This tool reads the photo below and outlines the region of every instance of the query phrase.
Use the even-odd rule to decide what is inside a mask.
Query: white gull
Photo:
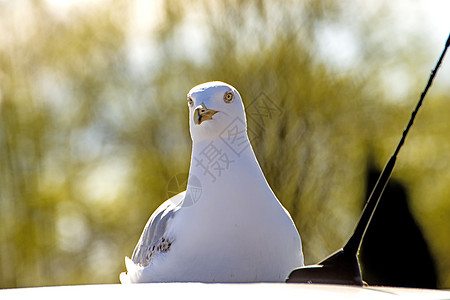
[[[248,138],[245,112],[241,97],[235,88],[222,82],[214,81],[195,86],[187,95],[188,99],[190,131],[193,143],[187,190],[164,202],[151,216],[145,227],[131,258],[125,257],[127,271],[120,274],[121,283],[154,282],[283,282],[293,269],[303,266],[303,257],[300,237],[292,219],[287,210],[281,205],[268,184],[258,163]]]

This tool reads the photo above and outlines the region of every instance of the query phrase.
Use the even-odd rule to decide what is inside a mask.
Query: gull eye
[[[227,103],[230,103],[233,99],[234,97],[233,93],[229,91],[230,92],[225,93],[224,97],[224,101]]]
[[[193,101],[191,97],[189,97],[187,98],[188,104],[191,108],[193,104]]]

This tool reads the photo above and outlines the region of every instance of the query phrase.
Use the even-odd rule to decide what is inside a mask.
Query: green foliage
[[[276,1],[165,1],[144,12],[136,13],[133,1],[102,1],[100,5],[70,7],[62,16],[42,2],[0,3],[0,287],[17,287],[41,285],[118,282],[118,273],[124,270],[123,258],[130,255],[151,212],[168,197],[168,184],[171,178],[189,170],[190,144],[185,96],[190,87],[206,81],[219,80],[232,84],[240,91],[246,105],[250,136],[257,156],[269,182],[279,198],[291,213],[301,234],[307,263],[314,263],[342,245],[356,222],[365,192],[364,174],[369,160],[374,159],[380,168],[392,152],[414,102],[389,101],[382,84],[384,74],[379,66],[394,54],[399,59],[388,62],[422,79],[411,94],[419,96],[423,74],[419,72],[425,61],[413,61],[423,56],[392,41],[389,49],[373,25],[391,20],[385,6],[373,12],[369,19],[357,18],[353,25],[361,44],[353,63],[342,69],[333,65],[324,53],[319,38],[320,29],[345,25],[351,6],[324,1],[292,1],[281,4]],[[412,207],[439,262],[441,286],[450,286],[448,202],[450,173],[446,115],[450,108],[442,97],[429,98],[400,157],[395,176],[407,183],[412,195]],[[140,26],[135,14],[144,14],[149,26]],[[410,46],[423,51],[418,40]]]

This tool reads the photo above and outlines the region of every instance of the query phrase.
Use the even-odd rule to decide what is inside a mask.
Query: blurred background
[[[393,151],[444,45],[450,29],[448,1],[364,1],[305,0],[301,1],[147,1],[103,0],[91,1],[25,0],[12,1],[2,0],[0,4],[0,288],[87,283],[118,283],[118,272],[125,271],[124,256],[130,255],[150,214],[178,188],[180,192],[189,167],[191,142],[189,134],[186,94],[194,85],[211,80],[225,81],[238,89],[246,104],[249,132],[255,152],[272,188],[294,219],[302,238],[306,264],[315,263],[344,244],[357,221],[376,173],[380,171]],[[420,238],[401,251],[385,254],[393,257],[382,270],[371,269],[370,262],[380,258],[381,252],[364,250],[363,275],[369,283],[450,288],[450,57],[446,57],[400,155],[392,178],[400,192],[388,195],[389,204],[400,197],[406,217],[391,213],[382,218],[392,226],[382,228],[375,246],[385,250],[396,237],[385,239],[386,235],[397,227],[399,238],[411,227],[397,225],[410,224]],[[431,283],[382,282],[400,260],[407,273],[436,275]]]

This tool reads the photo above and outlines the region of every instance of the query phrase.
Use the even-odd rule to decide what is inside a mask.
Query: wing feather
[[[170,225],[171,221],[175,216],[185,196],[186,192],[185,191],[178,194],[167,200],[153,213],[148,221],[134,250],[132,257],[133,263],[139,266],[145,267],[149,265],[153,256],[158,253],[170,251],[169,250],[174,240],[174,238],[168,235],[168,228]]]

